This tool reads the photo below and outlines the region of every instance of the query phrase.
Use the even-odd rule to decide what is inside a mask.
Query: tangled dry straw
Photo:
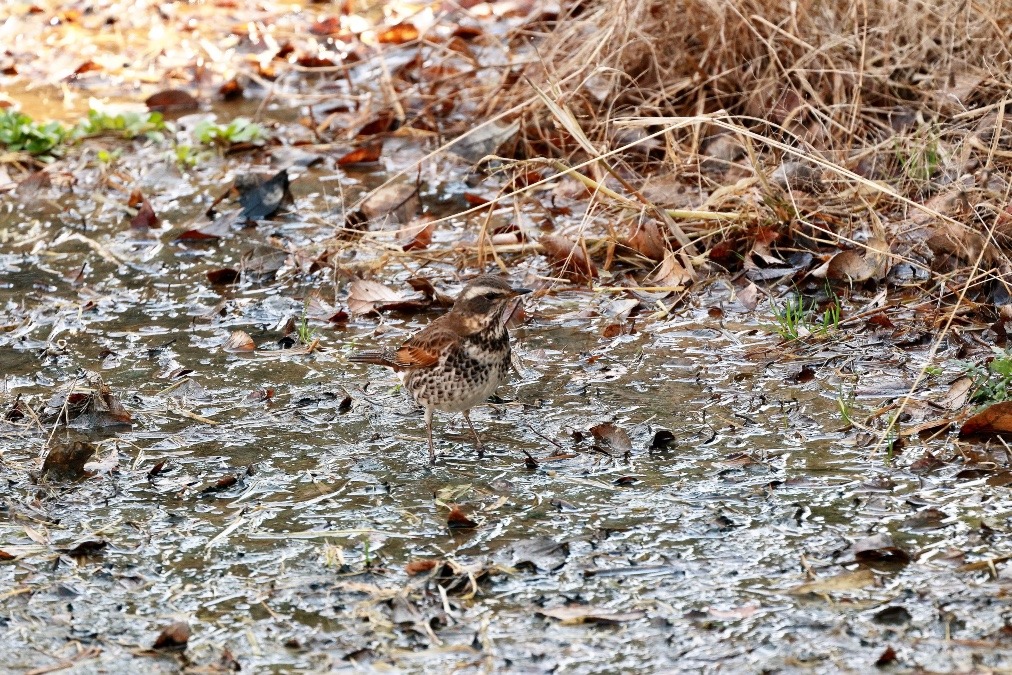
[[[576,5],[574,17],[563,21],[542,54],[552,80],[575,82],[600,103],[642,114],[689,115],[719,110],[777,122],[802,103],[837,131],[850,130],[855,116],[881,112],[901,105],[944,112],[970,108],[1002,97],[1012,82],[1012,4],[999,0],[933,0],[923,1],[894,0],[777,2],[773,0],[603,0]]]
[[[888,237],[894,255],[936,272],[943,257],[947,271],[971,264],[967,286],[981,286],[976,269],[1004,284],[1010,266],[1001,244],[1012,239],[1012,211],[1005,212],[1012,186],[1012,127],[1005,108],[1012,103],[1012,4],[1001,0],[867,0],[852,2],[841,0],[589,0],[574,4],[539,48],[540,60],[525,73],[535,90],[550,91],[559,105],[547,104],[519,86],[513,104],[528,96],[533,103],[526,110],[528,141],[536,145],[546,117],[572,132],[572,124],[559,124],[559,107],[566,109],[602,154],[612,152],[637,132],[641,137],[668,124],[671,131],[647,153],[614,157],[634,182],[704,164],[707,156],[734,160],[726,150],[707,145],[720,136],[739,139],[749,152],[743,160],[766,189],[773,169],[789,160],[804,160],[835,182],[834,189],[805,204],[803,195],[789,194],[790,208],[770,211],[768,195],[752,199],[751,224],[768,224],[770,220],[821,220],[823,241],[852,246],[873,237]],[[713,175],[689,175],[711,198],[700,208],[728,210],[713,197],[731,188]],[[587,142],[568,144],[570,166],[586,160]],[[680,226],[705,243],[712,224]],[[709,243],[728,236],[723,227]],[[568,154],[565,142],[554,146]]]

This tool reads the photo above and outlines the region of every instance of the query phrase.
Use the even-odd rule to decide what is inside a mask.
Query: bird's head
[[[530,289],[514,288],[501,278],[493,275],[483,275],[472,280],[461,290],[451,311],[461,317],[475,333],[497,322],[504,324],[507,310],[514,306],[512,299],[530,292]]]

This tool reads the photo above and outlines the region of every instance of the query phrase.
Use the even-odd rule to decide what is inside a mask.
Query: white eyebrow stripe
[[[506,295],[508,292],[503,289],[490,286],[477,286],[468,289],[463,295],[463,299],[467,300],[484,295],[488,293],[493,293],[497,295]]]

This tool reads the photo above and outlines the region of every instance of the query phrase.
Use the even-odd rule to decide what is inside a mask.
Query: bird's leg
[[[484,454],[484,446],[473,426],[469,416],[469,410],[465,410],[463,413],[464,418],[474,437],[476,444],[479,458],[482,458]]]
[[[430,464],[435,464],[435,456],[432,435],[432,429],[433,409],[430,407],[426,407],[425,412],[425,419],[427,430],[428,451],[429,451]]]

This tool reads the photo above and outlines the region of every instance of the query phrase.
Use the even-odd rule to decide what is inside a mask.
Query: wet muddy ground
[[[453,218],[506,185],[502,176],[477,180],[467,161],[446,154],[406,181],[420,184],[418,210],[445,218],[419,250],[405,244],[402,222],[372,227],[362,239],[343,231],[356,200],[434,148],[428,139],[387,138],[381,162],[362,167],[336,163],[349,147],[279,144],[251,153],[208,153],[186,168],[151,141],[91,140],[75,150],[45,182],[5,192],[0,203],[0,601],[0,666],[17,672],[229,672],[345,671],[579,673],[692,671],[762,672],[976,672],[1009,668],[1012,640],[1009,605],[1012,510],[1007,446],[968,444],[951,432],[880,442],[882,410],[908,393],[930,355],[931,331],[914,299],[892,303],[889,326],[846,320],[882,303],[875,284],[844,289],[842,327],[784,344],[768,301],[743,303],[726,278],[697,283],[688,293],[618,289],[621,271],[584,284],[566,281],[535,246],[504,246],[498,256],[512,281],[536,289],[513,331],[518,360],[514,381],[472,416],[490,451],[478,458],[462,418],[436,414],[437,463],[428,465],[423,418],[388,371],[347,362],[351,350],[397,344],[442,311],[439,295],[453,296],[467,277],[493,267],[473,247],[482,229],[515,221],[528,233],[544,227],[544,210],[530,202]],[[285,167],[291,180],[291,200],[276,214],[199,239],[184,233],[209,226],[208,207],[246,174],[269,177]],[[946,341],[904,415],[909,426],[941,417],[966,348]],[[43,473],[46,453],[79,441],[96,450],[79,478]],[[601,215],[561,190],[542,196],[560,209],[551,218],[557,231],[574,231]],[[131,227],[127,195],[139,189],[161,221],[159,227]],[[354,290],[360,277],[379,281],[408,303],[391,307]],[[306,108],[275,102],[264,113],[265,126],[290,124]],[[218,109],[219,117],[252,113],[245,102]],[[28,105],[44,109],[45,94],[20,92]],[[216,207],[219,214],[238,208],[234,192]],[[101,149],[120,151],[113,163],[95,158]],[[768,293],[779,297],[792,289],[770,283]]]

